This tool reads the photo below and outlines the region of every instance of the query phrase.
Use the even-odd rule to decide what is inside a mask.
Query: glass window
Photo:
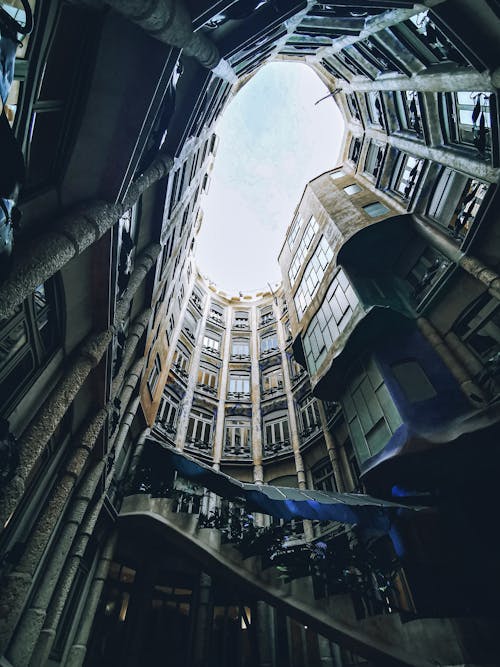
[[[298,317],[301,318],[318,289],[325,272],[333,256],[333,252],[327,240],[322,237],[315,250],[305,269],[294,299]]]
[[[192,409],[188,423],[187,440],[197,447],[203,449],[207,449],[211,444],[212,438],[213,416],[207,412],[196,409]]]
[[[445,132],[450,143],[465,145],[477,150],[480,156],[487,157],[491,152],[491,112],[490,105],[491,93],[479,91],[471,92],[460,91],[452,93],[445,93],[441,95],[441,100],[445,125]]]
[[[386,446],[395,430],[399,427],[402,421],[398,411],[391,398],[378,367],[373,359],[358,362],[351,370],[350,377],[341,400],[342,408],[348,425],[352,440],[358,459],[361,463],[378,452]]]
[[[210,307],[209,319],[220,325],[224,325],[224,308],[218,304],[212,303]]]
[[[311,470],[314,490],[315,489],[328,492],[337,492],[337,487],[331,462],[329,458],[325,458],[314,466]]]
[[[383,204],[379,202],[374,202],[363,207],[364,211],[371,217],[374,218],[379,217],[386,214],[390,212],[389,208]]]
[[[366,155],[364,167],[364,171],[369,174],[376,178],[378,177],[382,163],[384,155],[384,146],[373,141],[370,141],[368,149]]]
[[[262,378],[262,384],[264,393],[273,393],[283,388],[283,373],[281,367],[277,367],[264,372],[263,371]]]
[[[293,286],[294,281],[298,274],[313,240],[318,230],[318,225],[313,215],[311,216],[305,230],[298,247],[294,255],[290,266],[289,273],[290,284]]]
[[[393,182],[392,188],[406,200],[411,198],[416,188],[425,160],[416,158],[410,155],[402,154],[397,162]]]
[[[265,443],[266,449],[276,452],[280,449],[289,445],[289,432],[288,415],[286,414],[275,415],[277,414],[267,416],[264,420],[264,425]]]
[[[215,391],[217,386],[218,376],[218,368],[209,364],[202,362],[199,367],[198,372],[197,383],[200,388],[205,389],[211,392]]]
[[[320,418],[318,405],[316,399],[312,396],[308,396],[299,404],[300,418],[302,429],[301,436],[306,437],[320,428]]]
[[[234,328],[243,329],[249,329],[249,315],[248,311],[236,311],[234,318]]]
[[[422,115],[418,93],[414,91],[397,91],[393,93],[397,112],[400,129],[409,131],[414,133],[419,137],[423,137],[422,126]]]
[[[372,91],[373,92],[366,93],[365,95],[370,123],[377,126],[384,128],[385,126],[382,103],[381,93]]]
[[[330,174],[331,179],[333,180],[337,180],[346,176],[345,172],[342,170],[336,170]]]
[[[238,359],[245,359],[249,358],[249,340],[244,338],[235,338],[232,342],[232,357]]]
[[[267,307],[260,309],[260,326],[264,326],[275,320],[272,306],[267,306]]]
[[[220,338],[216,338],[213,334],[206,334],[203,338],[203,347],[207,352],[218,355],[220,350]]]
[[[171,394],[170,392],[165,392],[162,398],[162,400],[158,414],[157,421],[159,422],[170,431],[175,429],[179,407],[179,399]]]
[[[245,373],[230,373],[229,380],[229,394],[238,397],[249,396],[250,392],[250,379],[249,374]]]
[[[161,364],[161,360],[158,354],[156,354],[153,366],[150,372],[150,375],[148,381],[148,387],[151,398],[153,399],[158,383],[162,368]]]
[[[352,184],[343,188],[345,193],[348,195],[352,195],[361,192],[362,188],[357,184]]]
[[[227,418],[225,426],[225,440],[224,455],[250,455],[251,433],[251,423],[249,419],[239,418]]]
[[[294,243],[303,224],[303,218],[299,213],[295,218],[291,225],[290,230],[288,234],[288,243],[291,248]]]
[[[265,354],[269,353],[278,349],[278,341],[276,332],[272,332],[264,335],[261,338],[260,345],[261,353]]]
[[[173,369],[178,373],[186,377],[189,369],[190,355],[186,347],[179,343],[174,353],[172,365]]]

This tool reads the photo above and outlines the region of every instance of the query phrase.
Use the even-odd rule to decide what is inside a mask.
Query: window
[[[414,133],[419,137],[423,137],[422,126],[422,116],[418,94],[416,91],[397,91],[393,93],[397,112],[400,129],[410,131]]]
[[[357,165],[357,163],[361,152],[362,140],[357,137],[352,139],[349,149],[348,158]]]
[[[480,156],[486,157],[491,151],[491,124],[490,93],[484,92],[462,92],[447,93],[441,94],[441,103],[443,111],[443,119],[445,126],[445,132],[449,143],[460,144],[476,149]]]
[[[346,175],[344,171],[342,170],[336,170],[330,174],[331,179],[333,180],[337,180],[345,177]]]
[[[384,382],[381,374],[374,360],[370,359],[358,363],[351,371],[349,380],[341,400],[341,404],[347,421],[353,444],[358,458],[361,463],[376,454],[386,446],[395,430],[399,427],[402,421]]]
[[[405,199],[410,199],[416,188],[424,163],[424,159],[418,159],[410,155],[402,154],[398,159],[393,180],[392,189],[401,195]]]
[[[189,419],[187,434],[187,440],[200,449],[208,449],[211,444],[212,438],[213,416],[207,412],[197,409],[192,409]]]
[[[302,429],[301,436],[306,437],[318,430],[320,423],[320,418],[318,405],[316,400],[313,396],[309,396],[300,403],[299,407]]]
[[[436,396],[436,391],[422,368],[416,361],[405,361],[392,365],[392,371],[394,376],[401,388],[407,400],[411,403],[428,400]]]
[[[177,419],[179,407],[179,399],[168,392],[164,392],[157,419],[168,431],[175,431],[175,427]]]
[[[197,327],[197,322],[195,318],[190,311],[186,311],[183,324],[183,331],[189,339],[190,339],[193,343],[196,337]]]
[[[200,312],[203,304],[204,298],[202,294],[199,289],[195,287],[191,295],[191,301],[196,308],[197,308]]]
[[[329,458],[325,458],[314,466],[311,471],[314,489],[329,492],[336,492],[338,491],[337,487],[331,462]]]
[[[275,320],[273,311],[272,306],[267,306],[267,307],[260,309],[260,326],[264,326]]]
[[[155,391],[158,385],[159,378],[161,373],[161,360],[158,354],[156,354],[153,366],[151,370],[149,378],[147,383],[151,399],[153,399]]]
[[[348,195],[352,195],[358,193],[362,191],[362,188],[357,184],[352,184],[343,188],[344,192]]]
[[[278,341],[276,332],[272,332],[262,336],[260,342],[260,346],[261,354],[265,354],[270,353],[278,349]]]
[[[283,388],[283,373],[281,367],[277,367],[267,371],[262,374],[262,385],[264,393],[273,393]]]
[[[379,202],[374,202],[363,207],[364,211],[371,217],[374,218],[379,217],[386,214],[390,212],[389,208],[383,204]]]
[[[294,298],[296,308],[299,319],[301,318],[315,294],[320,284],[326,270],[333,256],[333,252],[326,239],[322,237],[306,267]]]
[[[40,286],[17,308],[11,317],[0,321],[0,394],[2,401],[0,410],[2,414],[7,414],[14,404],[21,399],[23,390],[25,390],[47,363],[61,342],[62,334],[59,314],[58,293],[56,279],[51,279]]]
[[[205,389],[211,393],[214,393],[217,386],[218,376],[218,368],[212,365],[205,362],[201,362],[199,367],[198,372],[197,382],[199,387]]]
[[[209,318],[212,321],[220,325],[224,325],[224,311],[223,307],[218,304],[212,303],[210,307]]]
[[[375,178],[379,175],[384,155],[384,146],[373,141],[370,141],[366,155],[364,166],[365,173],[369,174]]]
[[[172,366],[177,373],[183,376],[187,376],[189,368],[190,355],[186,347],[179,343],[174,353],[173,361]]]
[[[294,255],[290,266],[289,273],[290,284],[293,286],[295,280],[305,259],[308,250],[318,230],[318,225],[313,215],[311,216],[305,230],[298,247]]]
[[[265,449],[273,453],[277,453],[281,449],[288,446],[290,443],[289,426],[287,413],[277,415],[273,414],[268,416],[264,419]]]
[[[385,127],[382,104],[382,100],[380,92],[370,92],[365,95],[367,106],[368,111],[369,119],[372,125],[379,126],[383,128]]]
[[[354,119],[361,122],[361,116],[355,94],[347,94],[345,95],[348,108],[351,115]]]
[[[288,234],[288,243],[291,249],[303,224],[303,218],[299,213],[295,218],[291,225],[290,230]]]
[[[250,456],[251,432],[251,424],[249,419],[241,418],[227,418],[225,425],[225,444],[224,453],[227,455],[243,455]]]
[[[234,328],[241,329],[249,329],[249,316],[248,311],[236,311],[234,318]]]
[[[230,373],[229,380],[229,394],[236,398],[250,396],[250,378],[248,373]]]
[[[249,358],[249,340],[244,338],[235,338],[232,342],[232,357],[236,359],[245,359]]]
[[[412,296],[419,303],[431,290],[434,285],[450,264],[450,260],[436,250],[432,246],[428,246],[422,253],[405,278],[413,288]]]
[[[203,348],[208,352],[215,355],[219,355],[220,347],[220,338],[216,337],[211,333],[206,333],[203,339]]]
[[[179,311],[182,307],[183,301],[185,292],[183,283],[181,284],[178,295],[178,305]]]

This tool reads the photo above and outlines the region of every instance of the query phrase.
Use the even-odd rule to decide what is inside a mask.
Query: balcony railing
[[[215,396],[217,393],[217,389],[209,385],[208,385],[201,383],[197,383],[197,389],[204,392]]]
[[[250,355],[248,354],[232,354],[231,356],[231,360],[234,361],[246,361],[250,360]]]
[[[235,321],[234,325],[233,323],[233,328],[238,329],[249,329],[249,324],[248,320],[244,320],[246,321]]]
[[[262,391],[262,395],[267,397],[277,393],[282,393],[284,392],[284,388],[282,382],[279,386],[275,387],[270,387]]]
[[[292,450],[291,444],[289,440],[283,440],[283,441],[271,443],[264,443],[264,454],[267,458],[267,456],[274,456],[288,452]]]
[[[230,390],[227,394],[227,398],[230,400],[250,400],[250,392],[232,392]]]

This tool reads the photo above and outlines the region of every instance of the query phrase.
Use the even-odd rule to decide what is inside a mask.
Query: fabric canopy
[[[151,446],[163,449],[161,458],[165,457],[165,462],[182,476],[203,486],[220,496],[228,499],[244,501],[249,509],[286,520],[295,519],[304,519],[325,521],[334,521],[350,524],[356,524],[385,531],[389,530],[395,517],[406,511],[413,511],[420,508],[409,508],[408,506],[379,499],[363,494],[349,493],[338,493],[246,483],[241,482],[204,464],[164,442],[150,436],[148,440]]]

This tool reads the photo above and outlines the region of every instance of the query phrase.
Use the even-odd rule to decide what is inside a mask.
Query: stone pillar
[[[483,370],[483,365],[479,360],[454,332],[450,331],[445,335],[444,339],[453,352],[458,358],[472,378],[474,378],[480,374]]]
[[[262,459],[263,452],[262,447],[261,403],[260,398],[260,370],[259,363],[260,351],[258,331],[258,313],[256,305],[253,305],[251,309],[251,317],[250,321],[251,331],[250,349],[251,365],[251,393],[252,419],[251,438],[252,438],[253,474],[254,483],[261,484],[264,482]]]
[[[333,661],[331,649],[329,640],[323,636],[318,634],[318,644],[321,666],[324,667],[336,667]]]
[[[213,42],[201,31],[193,32],[191,20],[187,9],[181,0],[164,0],[160,3],[153,1],[146,2],[139,0],[104,0],[105,3],[112,7],[126,18],[138,25],[150,35],[162,42],[183,50],[184,54],[195,58],[203,66],[213,70],[221,60],[218,50]]]
[[[224,344],[222,358],[222,366],[220,371],[219,384],[219,397],[217,411],[217,418],[215,428],[213,451],[213,458],[214,464],[218,466],[217,469],[219,469],[224,446],[225,407],[226,400],[229,369],[229,360],[231,356],[232,324],[232,309],[228,306],[226,309],[226,323]]]
[[[152,313],[151,308],[148,308],[139,315],[133,322],[131,327],[129,328],[123,353],[122,362],[118,373],[113,381],[111,389],[111,399],[118,395],[122,389],[126,373],[132,362],[136,354],[137,345],[147,327],[148,327]]]
[[[15,475],[2,491],[0,499],[0,525],[4,525],[7,520],[16,507],[25,490],[26,481],[35,467],[47,444],[92,369],[97,366],[107,349],[112,337],[111,329],[91,337],[81,346],[78,354],[72,365],[45,402],[36,417],[19,442],[19,464]]]
[[[95,614],[108,572],[110,562],[112,559],[117,537],[116,531],[109,536],[105,545],[94,576],[86,601],[77,633],[64,664],[64,667],[81,667],[84,661],[87,648],[87,644],[92,627]]]
[[[485,406],[487,402],[484,393],[472,379],[464,367],[454,355],[435,327],[426,318],[420,317],[417,320],[418,328],[445,364],[457,381],[461,389],[471,404],[476,408]]]
[[[328,426],[328,421],[322,400],[317,400],[321,424],[329,457],[332,465],[336,485],[338,492],[343,492],[344,490],[342,475],[338,459],[337,445],[331,432]]]
[[[199,585],[198,605],[196,613],[196,622],[193,647],[192,652],[192,663],[193,667],[203,667],[207,664],[209,656],[209,649],[211,622],[211,593],[212,581],[210,576],[203,572],[200,574]]]
[[[264,601],[257,601],[255,606],[256,616],[254,622],[256,626],[255,633],[257,641],[259,657],[259,667],[274,667],[274,629],[273,608]]]
[[[184,448],[188,427],[190,413],[197,381],[197,373],[201,357],[203,340],[205,332],[206,323],[210,308],[210,297],[206,297],[202,317],[199,323],[198,330],[191,359],[190,370],[185,393],[177,424],[176,446],[181,452]]]
[[[344,488],[344,492],[345,491],[351,492],[356,486],[356,481],[354,480],[346,453],[344,444],[339,446],[339,456],[342,463],[342,468],[344,472],[347,484],[347,488]]]
[[[142,455],[144,449],[144,445],[145,441],[151,430],[149,427],[144,429],[140,435],[135,446],[132,456],[127,476],[131,481],[134,479],[140,459]]]
[[[142,251],[136,261],[126,289],[120,300],[118,301],[115,313],[115,323],[121,323],[126,317],[130,308],[130,304],[137,291],[142,284],[149,271],[155,263],[161,250],[160,244],[156,243],[152,243]]]
[[[67,600],[72,588],[75,577],[86,550],[88,543],[93,532],[104,501],[103,495],[90,511],[80,528],[52,598],[46,617],[44,625],[42,629],[30,663],[30,667],[44,667],[48,660],[56,635],[59,622]]]
[[[46,611],[76,534],[94,494],[105,467],[105,462],[101,461],[90,470],[71,503],[64,525],[53,548],[43,577],[28,608],[24,613],[18,625],[7,654],[10,661],[17,667],[28,667],[30,659],[45,619]]]
[[[172,163],[171,157],[160,154],[146,171],[131,185],[123,203],[113,204],[98,202],[88,204],[57,222],[53,230],[36,239],[30,244],[20,246],[13,256],[12,266],[8,278],[3,282],[0,292],[0,319],[9,317],[26,297],[33,293],[36,287],[52,276],[74,257],[80,254],[104,235],[128,209],[134,205],[145,190],[169,173]]]

